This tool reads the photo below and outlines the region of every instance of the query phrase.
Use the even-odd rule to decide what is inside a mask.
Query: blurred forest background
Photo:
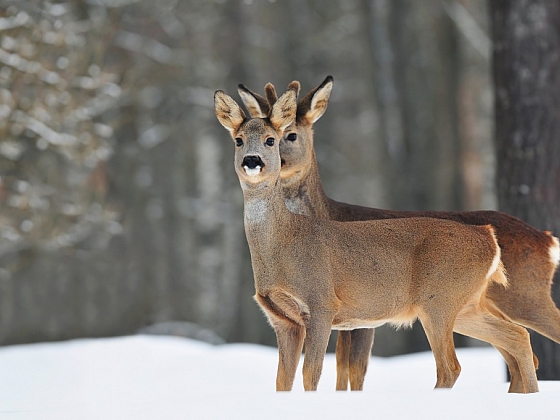
[[[485,0],[267,0],[110,0],[64,1],[0,0],[0,344],[135,333],[142,327],[173,321],[189,321],[228,340],[275,344],[275,335],[251,298],[254,293],[250,260],[242,223],[242,195],[233,167],[233,145],[213,113],[213,92],[220,88],[236,98],[238,82],[260,92],[269,80],[282,92],[291,80],[300,80],[304,94],[330,74],[334,76],[334,89],[327,113],[315,124],[315,143],[326,193],[334,199],[363,205],[399,209],[475,210],[497,208],[495,185],[494,114],[489,11]],[[376,335],[374,354],[390,355],[429,348],[421,330],[395,332],[381,327]]]

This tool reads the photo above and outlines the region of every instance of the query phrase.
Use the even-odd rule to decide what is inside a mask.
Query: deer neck
[[[249,244],[256,242],[260,243],[270,240],[275,237],[274,233],[278,234],[286,224],[287,219],[290,219],[291,215],[287,209],[283,199],[282,190],[279,177],[278,179],[265,185],[246,186],[243,188],[244,202],[244,220],[245,228]]]
[[[282,190],[286,206],[288,210],[294,213],[324,219],[329,218],[329,200],[324,191],[322,186],[315,154],[313,153],[310,167],[306,174],[299,179],[295,181],[284,180],[282,184]]]

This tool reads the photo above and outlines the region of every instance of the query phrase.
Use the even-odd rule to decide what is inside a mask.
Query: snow
[[[75,340],[63,342],[11,346],[0,348],[0,419],[81,420],[142,419],[323,419],[501,419],[559,418],[558,401],[560,394],[560,381],[540,381],[541,393],[526,395],[508,394],[503,362],[498,352],[491,348],[458,349],[458,354],[463,370],[453,390],[432,390],[435,380],[435,365],[431,352],[388,358],[372,358],[363,392],[335,392],[335,363],[333,355],[327,354],[318,391],[314,393],[302,392],[301,363],[292,393],[278,393],[274,391],[277,356],[275,348],[244,344],[213,345],[178,337],[137,335],[117,338]]]

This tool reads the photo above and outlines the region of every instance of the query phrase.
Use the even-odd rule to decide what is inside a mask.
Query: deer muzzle
[[[265,166],[260,156],[254,155],[245,156],[242,162],[242,166],[247,174],[247,175],[252,176],[259,174]]]

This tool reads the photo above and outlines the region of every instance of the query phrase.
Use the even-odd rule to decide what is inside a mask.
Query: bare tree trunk
[[[393,208],[413,210],[418,209],[462,209],[462,180],[459,161],[458,105],[457,100],[460,53],[455,25],[437,2],[425,2],[373,0],[371,4],[372,27],[371,31],[372,47],[376,63],[374,82],[378,93],[381,131],[386,148],[387,181],[389,185],[389,205]]]
[[[496,131],[498,203],[501,210],[519,217],[537,228],[560,234],[560,2],[553,0],[490,1],[494,43],[494,76],[496,88]],[[532,333],[533,349],[540,361],[538,373],[539,379],[560,379],[560,346],[541,336]],[[560,304],[560,290],[557,272],[553,295],[556,302]]]
[[[454,2],[417,2],[406,0],[370,0],[368,4],[371,21],[371,49],[375,60],[371,83],[375,86],[377,111],[379,116],[377,140],[381,145],[380,173],[386,192],[386,200],[376,205],[405,210],[457,210],[480,205],[484,176],[468,177],[477,161],[472,155],[478,152],[479,145],[473,145],[473,136],[468,130],[480,131],[480,142],[489,137],[477,123],[485,111],[477,102],[466,97],[465,92],[469,88],[475,96],[489,80],[485,72],[489,66],[486,58],[473,54],[471,34],[461,28],[465,19],[478,31],[482,31],[468,10]],[[399,333],[403,338],[402,348],[429,349],[421,327],[417,326],[411,332]],[[469,7],[476,10],[480,7],[480,2],[470,2]],[[465,66],[471,69],[470,81],[464,71]],[[376,350],[383,346],[382,340],[376,340]],[[460,7],[462,15],[458,16],[454,9]],[[465,192],[474,190],[467,198]],[[470,161],[464,157],[470,152]],[[461,336],[459,343],[466,343]]]

